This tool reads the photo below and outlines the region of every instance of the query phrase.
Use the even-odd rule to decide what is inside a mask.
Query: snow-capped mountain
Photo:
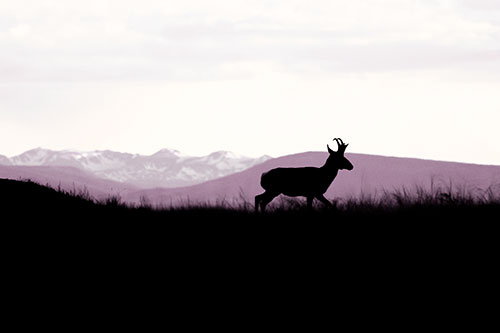
[[[4,155],[0,155],[0,165],[11,165],[11,163],[9,159],[5,156]]]
[[[102,178],[143,187],[175,187],[192,185],[228,175],[237,172],[241,171],[270,159],[269,155],[258,158],[251,158],[224,151],[218,151],[206,156],[199,157],[182,155],[179,151],[168,149],[163,149],[152,155],[142,155],[116,152],[108,150],[85,152],[81,152],[68,150],[58,151],[40,148],[36,148],[10,158],[0,156],[0,165],[29,166],[68,166],[75,167]]]

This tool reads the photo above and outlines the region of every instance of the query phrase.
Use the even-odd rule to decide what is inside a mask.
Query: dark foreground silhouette
[[[110,303],[118,310],[136,300],[138,304],[151,304],[156,307],[158,301],[188,309],[195,302],[205,310],[213,306],[214,299],[227,300],[232,308],[243,309],[234,299],[251,300],[262,303],[271,294],[291,303],[316,301],[317,297],[303,296],[312,294],[353,309],[360,301],[379,306],[381,301],[392,301],[400,308],[403,297],[409,304],[422,299],[416,306],[431,306],[435,295],[463,306],[470,288],[473,295],[490,295],[492,288],[485,284],[486,278],[495,279],[495,262],[498,242],[495,228],[500,210],[500,200],[486,200],[475,202],[452,196],[440,201],[431,195],[415,201],[402,199],[400,205],[387,205],[358,198],[339,206],[338,210],[322,209],[307,211],[302,203],[288,203],[268,208],[268,214],[256,214],[250,204],[235,207],[191,206],[167,209],[155,209],[146,205],[133,207],[122,204],[117,197],[98,202],[83,192],[63,192],[31,182],[0,179],[0,206],[4,257],[3,264],[5,285],[15,289],[15,299],[24,304],[28,300],[40,309],[47,306],[47,299],[64,299],[88,300],[92,307],[109,314]],[[76,306],[64,301],[61,306],[73,314]],[[435,313],[441,313],[443,302],[439,302]]]
[[[255,213],[253,205],[244,202],[237,206],[222,205],[218,206],[202,205],[166,208],[156,208],[147,204],[132,206],[121,203],[119,198],[97,201],[84,192],[63,192],[31,182],[0,179],[0,206],[3,235],[11,241],[19,252],[22,243],[28,257],[51,248],[51,257],[65,255],[65,262],[74,262],[76,252],[82,258],[93,252],[93,258],[104,265],[115,261],[117,255],[123,258],[136,258],[142,262],[146,258],[155,258],[152,264],[166,270],[173,259],[188,265],[202,261],[209,267],[215,257],[230,262],[224,269],[259,257],[259,267],[265,266],[271,269],[286,259],[296,264],[298,258],[304,258],[307,263],[331,269],[342,263],[343,271],[350,271],[354,266],[373,265],[380,268],[380,257],[399,264],[391,268],[400,270],[400,264],[423,256],[438,265],[449,261],[449,250],[461,260],[473,251],[484,253],[495,253],[491,247],[496,247],[500,212],[500,195],[476,200],[451,193],[448,197],[437,193],[421,193],[414,196],[396,192],[391,194],[387,202],[358,198],[345,201],[334,210],[320,207],[309,211],[301,201],[276,201],[265,214]],[[361,284],[366,282],[366,274],[356,275]],[[7,231],[10,227],[16,231]],[[206,273],[192,275],[201,276]]]
[[[324,165],[320,167],[282,168],[276,168],[262,174],[261,179],[261,185],[265,190],[265,192],[255,197],[255,212],[260,208],[263,212],[267,205],[276,197],[281,194],[293,197],[302,196],[307,198],[307,206],[310,211],[313,201],[316,198],[327,206],[332,207],[332,203],[325,198],[324,194],[328,189],[340,170],[353,170],[353,165],[344,155],[346,149],[349,144],[344,144],[340,138],[335,138],[339,149],[335,152],[327,145],[329,156]]]

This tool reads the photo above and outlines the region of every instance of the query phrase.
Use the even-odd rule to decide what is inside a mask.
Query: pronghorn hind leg
[[[312,205],[314,198],[313,196],[308,196],[307,199],[307,209],[310,210],[312,209]]]
[[[255,196],[255,212],[258,212],[259,207],[260,203],[262,200],[262,198],[265,194],[265,192],[259,195]]]

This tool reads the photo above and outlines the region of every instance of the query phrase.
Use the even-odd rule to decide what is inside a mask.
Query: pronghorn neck
[[[339,168],[332,160],[328,159],[327,159],[324,164],[321,168],[324,171],[328,173],[335,174],[336,176],[337,172],[338,174]]]
[[[328,159],[325,163],[320,169],[327,179],[333,181],[333,179],[337,176],[339,169],[340,168],[333,166],[330,162],[329,164]]]

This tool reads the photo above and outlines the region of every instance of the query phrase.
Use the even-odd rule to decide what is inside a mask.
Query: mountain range
[[[59,152],[36,149],[12,158],[0,158],[0,178],[19,179],[30,179],[39,183],[71,191],[84,189],[99,199],[118,194],[125,202],[137,203],[147,201],[154,205],[175,205],[189,202],[214,203],[240,201],[252,202],[255,195],[263,192],[260,183],[260,174],[276,167],[321,166],[329,155],[325,152],[307,152],[275,158],[264,156],[259,159],[252,159],[226,152],[217,152],[204,157],[187,157],[173,150],[163,150],[150,156],[145,156],[103,151],[89,153]],[[436,191],[456,190],[482,195],[491,190],[500,196],[500,166],[438,161],[430,160],[347,153],[346,157],[354,164],[353,171],[341,170],[325,195],[328,199],[360,198],[364,196],[375,197],[388,191],[405,189],[414,194],[418,189]]]
[[[99,178],[144,188],[155,187],[176,187],[187,186],[226,176],[243,170],[270,159],[269,155],[258,158],[250,158],[226,151],[218,151],[205,156],[198,157],[183,155],[178,150],[163,149],[151,155],[144,155],[116,152],[108,150],[81,152],[68,150],[58,151],[40,148],[36,148],[10,158],[0,155],[0,165],[9,166],[27,166],[48,167],[52,166],[63,167],[73,167]]]

